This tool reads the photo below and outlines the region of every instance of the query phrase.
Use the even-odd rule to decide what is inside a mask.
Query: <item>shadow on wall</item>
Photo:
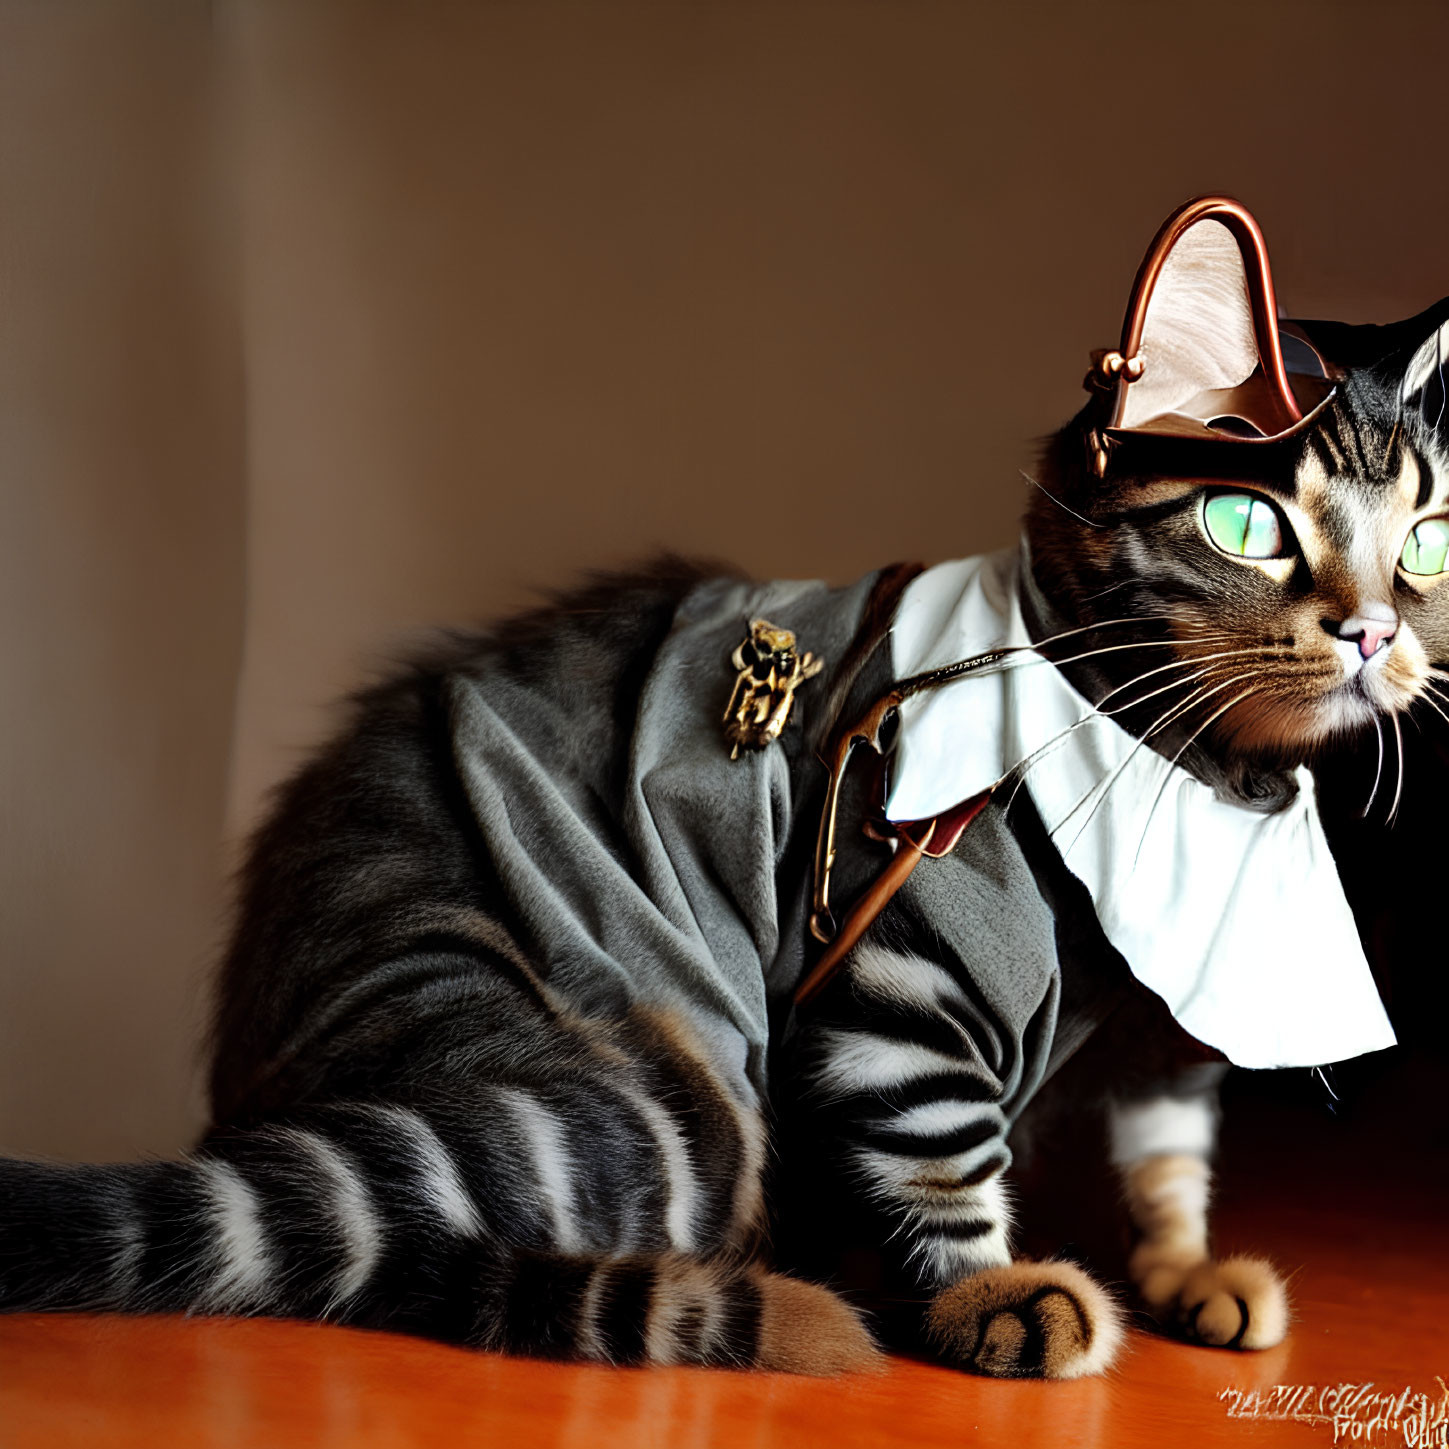
[[[556,5],[88,3],[10,8],[0,18],[0,237],[8,310],[0,347],[5,579],[3,911],[0,926],[0,1138],[9,1149],[106,1156],[178,1147],[202,1120],[193,1085],[201,986],[224,909],[218,841],[249,826],[264,792],[326,728],[325,702],[422,626],[485,617],[589,565],[621,563],[660,546],[729,557],[760,573],[849,577],[896,557],[940,558],[1009,541],[1034,439],[1075,410],[1088,349],[1113,341],[1133,267],[1161,217],[1188,193],[1226,188],[1250,202],[1266,229],[1290,309],[1357,320],[1405,316],[1449,289],[1443,251],[1449,196],[1436,186],[1447,13],[1416,6],[1217,6],[1212,25],[1134,6]]]

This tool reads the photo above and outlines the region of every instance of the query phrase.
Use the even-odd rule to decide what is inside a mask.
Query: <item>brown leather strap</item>
[[[933,836],[936,822],[928,821],[920,843],[902,830],[898,846],[890,863],[863,894],[849,913],[831,943],[797,989],[794,999],[796,1006],[803,1005],[815,996],[835,973],[848,953],[904,883],[921,859]]]
[[[991,798],[988,790],[936,817],[916,822],[883,822],[883,838],[900,840],[893,861],[860,898],[838,928],[830,903],[830,882],[836,855],[835,841],[840,793],[848,763],[857,746],[864,744],[879,752],[879,735],[887,719],[907,699],[919,693],[939,688],[1029,650],[1029,646],[1009,646],[991,650],[903,679],[874,701],[856,723],[836,729],[821,757],[828,770],[828,783],[817,836],[809,930],[827,948],[798,988],[794,1001],[800,1005],[818,992],[911,873],[923,853],[939,858],[954,848],[966,826]],[[889,629],[900,594],[921,568],[911,563],[883,571],[868,608],[869,621],[849,658],[845,685],[838,685],[832,701],[833,713],[865,659]]]
[[[839,798],[849,760],[857,746],[865,744],[875,748],[883,720],[900,702],[893,690],[875,702],[859,722],[838,735],[825,762],[830,773],[817,837],[810,922],[811,933],[819,941],[829,944],[835,939],[837,929],[830,904],[830,883],[836,855],[835,843]]]
[[[953,851],[965,830],[990,801],[994,790],[988,789],[954,806],[932,819],[936,828],[929,844],[923,843],[924,853],[934,858],[941,858]],[[912,822],[907,828],[918,832],[923,822]]]
[[[919,693],[940,688],[1018,654],[1030,652],[1030,646],[1005,646],[903,679],[871,705],[864,716],[853,725],[838,731],[824,759],[829,773],[826,796],[817,837],[809,927],[817,941],[830,945],[837,933],[829,896],[831,875],[836,854],[835,843],[839,797],[846,770],[855,747],[864,744],[879,750],[878,737],[887,718],[907,699]]]
[[[882,569],[873,587],[854,638],[834,675],[821,716],[828,724],[823,738],[828,739],[838,728],[839,719],[862,668],[889,634],[900,598],[907,586],[925,570],[920,562],[900,562]]]
[[[940,858],[953,850],[967,827],[988,803],[992,793],[989,789],[961,803],[941,815],[922,821],[895,824],[898,846],[890,864],[854,904],[831,943],[795,992],[795,1005],[803,1005],[819,993],[842,964],[846,956],[889,903],[924,856]]]

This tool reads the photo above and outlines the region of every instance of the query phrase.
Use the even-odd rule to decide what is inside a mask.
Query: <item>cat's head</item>
[[[1279,768],[1312,757],[1326,745],[1415,709],[1449,711],[1449,673],[1435,674],[1449,648],[1449,301],[1391,328],[1280,322],[1257,226],[1236,204],[1211,199],[1186,207],[1165,225],[1137,278],[1121,348],[1094,360],[1091,403],[1048,447],[1027,519],[1040,633],[1094,626],[1058,645],[1102,707],[1120,710],[1137,731],[1212,741],[1232,755]]]

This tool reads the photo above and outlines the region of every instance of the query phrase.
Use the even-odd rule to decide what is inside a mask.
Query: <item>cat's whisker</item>
[[[1000,788],[1014,773],[1017,777],[1004,808],[1009,811],[1029,769],[1084,724],[1115,713],[1166,692],[1168,688],[1185,687],[1206,674],[1196,674],[1110,710],[1100,708],[1105,700],[1151,676],[1173,669],[1190,668],[1212,660],[1256,656],[1269,652],[1265,646],[1252,646],[1241,650],[1229,650],[1190,659],[1179,659],[1145,672],[1115,687],[1085,715],[1038,747],[999,778],[992,788]],[[1159,647],[1155,640],[1107,647],[1060,660],[1050,660],[1034,653],[1037,646],[1021,649],[1022,653],[1033,653],[1034,657],[1023,662],[1012,659],[985,666],[962,678],[972,678],[1001,673],[1033,663],[1051,662],[1060,665],[1102,654],[1144,647]],[[1219,637],[1232,637],[1226,630]]]
[[[1417,696],[1439,715],[1449,725],[1449,715],[1441,706],[1438,700],[1449,698],[1443,695],[1437,695],[1427,690]]]
[[[1039,649],[1056,642],[1100,629],[1129,624],[1142,624],[1149,621],[1168,618],[1169,616],[1151,613],[1123,616],[1079,626],[1046,636],[1025,648]]]
[[[1121,588],[1129,586],[1139,581],[1129,577],[1082,599],[1083,604],[1092,603]]]
[[[1211,659],[1233,657],[1240,653],[1249,654],[1257,650],[1243,650],[1202,657],[1196,660],[1178,660],[1145,672],[1117,686],[1090,708],[1090,712],[1060,731],[1019,761],[996,782],[998,786],[1013,774],[1020,775],[1006,805],[1007,810],[1025,777],[1025,773],[1043,755],[1082,725],[1114,714],[1174,689],[1186,687],[1195,681],[1208,676],[1225,666],[1218,665],[1203,669],[1181,680],[1175,680],[1145,695],[1109,710],[1101,708],[1106,700],[1150,677],[1171,669],[1188,668]]]
[[[1101,710],[1101,703],[1120,691],[1155,675],[1174,668],[1192,667],[1212,661],[1259,656],[1263,651],[1263,646],[1253,646],[1248,648],[1223,651],[1176,660],[1148,671],[1111,690],[1098,704],[1099,711],[1108,714],[1118,713],[1154,695],[1150,694],[1105,711]]]
[[[1396,742],[1397,768],[1395,790],[1393,800],[1386,823],[1391,826],[1395,821],[1400,804],[1404,779],[1405,761],[1401,727],[1398,713],[1394,713],[1391,717]]]
[[[1251,687],[1214,713],[1195,729],[1167,764],[1162,782],[1147,813],[1137,849],[1134,855],[1132,868],[1134,872],[1145,844],[1152,818],[1173,776],[1173,768],[1204,731],[1233,707],[1258,692],[1256,687]],[[1260,677],[1261,671],[1256,675],[1250,675],[1249,678]],[[1234,682],[1240,682],[1243,676],[1238,676]]]
[[[1023,469],[1018,469],[1020,476],[1028,483],[1035,487],[1049,499],[1069,515],[1092,528],[1102,529],[1109,528],[1108,524],[1097,522],[1075,511]]]
[[[1150,640],[1103,647],[1060,659],[1054,659],[1040,653],[1040,645],[1006,646],[948,664],[929,669],[904,681],[900,687],[902,699],[914,697],[922,688],[937,688],[963,680],[987,677],[1037,664],[1052,664],[1058,667],[1106,654],[1138,649],[1161,649],[1170,647],[1170,640]],[[1215,642],[1208,638],[1197,642]],[[990,662],[974,663],[989,658]]]
[[[1067,631],[1036,641],[1031,645],[1019,647],[1039,653],[1057,642],[1090,631],[1089,628]],[[1195,633],[1191,643],[1216,643],[1232,637],[1229,631],[1220,630],[1209,634]],[[1170,647],[1175,640],[1168,635],[1148,640],[1130,641],[1138,647]],[[1163,622],[1174,622],[1164,616],[1144,616],[1136,619],[1117,621],[1142,625],[1162,618]],[[1128,644],[1111,647],[1130,647]]]
[[[1050,662],[1060,664],[1075,662],[1074,658],[1057,660],[1042,652],[1050,645],[1099,629],[1126,624],[1140,625],[1158,618],[1171,620],[1169,615],[1142,615],[1121,617],[1063,631],[1028,644],[1002,646],[944,664],[929,668],[901,682],[902,698],[910,697],[925,687],[935,688],[962,679],[992,675],[1014,666],[1022,655],[1033,656],[1024,663]],[[1115,648],[1136,648],[1169,647],[1172,641],[1166,638],[1138,641]],[[1211,643],[1227,637],[1225,631],[1215,635],[1197,635],[1192,642]]]
[[[1209,630],[1210,626],[1198,620],[1186,619],[1167,611],[1155,610],[1101,620],[1060,631],[1036,640],[1027,648],[1040,649],[1059,641],[1101,629],[1131,624],[1142,625],[1156,622],[1175,623],[1184,628],[1196,631],[1200,634]],[[1218,638],[1229,637],[1230,631],[1218,628],[1211,630],[1211,637]]]
[[[1031,768],[1049,753],[1059,746],[1080,727],[1106,717],[1112,711],[1103,711],[1097,707],[1048,739],[1021,760],[1017,762],[998,780],[993,788],[998,788],[1014,775],[1017,777],[1004,808],[1009,811]],[[1186,687],[1195,679],[1214,672],[1206,669],[1201,675],[1182,680],[1172,682],[1153,693],[1164,693],[1170,689]],[[1139,680],[1133,680],[1118,688],[1125,688]]]
[[[1061,666],[1112,653],[1143,648],[1170,648],[1170,641],[1153,640],[1106,646],[1062,659],[1052,659],[1043,657],[1042,662],[1052,663]],[[1216,642],[1211,639],[1203,642]]]
[[[1449,701],[1449,685],[1429,678],[1425,683],[1425,692],[1418,697],[1431,703],[1436,700]]]
[[[1242,674],[1236,674],[1219,684],[1202,686],[1189,699],[1171,707],[1140,735],[1126,756],[1105,780],[1086,793],[1050,831],[1052,837],[1096,794],[1096,799],[1069,846],[1062,853],[1064,859],[1075,846],[1090,824],[1102,802],[1141,748],[1156,734],[1199,703],[1242,680]]]
[[[1061,631],[1037,641],[1033,647],[1038,647],[1061,639],[1075,636],[1101,628],[1115,627],[1120,625],[1141,623],[1144,619],[1153,616],[1137,615],[1128,615],[1104,620],[1100,620]]]
[[[1146,671],[1114,687],[1092,707],[1091,712],[1066,727],[1015,764],[995,783],[998,788],[1014,775],[1015,780],[1004,807],[1008,812],[1032,768],[1086,723],[1130,709],[1176,689],[1187,688],[1229,667],[1226,661],[1251,658],[1264,659],[1286,651],[1272,646],[1255,645],[1174,660]],[[1235,672],[1232,678],[1217,684],[1202,684],[1185,699],[1174,703],[1140,735],[1125,759],[1112,775],[1081,798],[1051,832],[1059,830],[1100,790],[1099,803],[1138,750],[1147,740],[1192,708],[1245,677]],[[1107,654],[1147,647],[1171,647],[1168,641],[1152,640],[1100,647],[1054,661],[1038,653],[1032,662],[1051,662],[1059,666]],[[1104,708],[1106,701],[1152,677],[1178,669],[1197,671],[1109,709]],[[983,669],[979,673],[996,673],[1023,666],[1013,659]],[[1213,642],[1235,637],[1227,630],[1209,636],[1197,635],[1193,643]],[[1073,847],[1091,821],[1095,805],[1072,842]],[[1051,640],[1042,640],[1031,649],[1034,653]],[[1086,630],[1067,631],[1075,635]],[[1264,671],[1254,671],[1253,678]]]
[[[1145,679],[1172,669],[1187,668],[1213,660],[1223,660],[1260,654],[1261,645],[1247,649],[1226,651],[1192,660],[1178,660],[1145,672],[1115,687],[1085,715],[1050,738],[1017,763],[996,782],[997,789],[1014,774],[1016,779],[1003,809],[1009,811],[1030,770],[1084,724],[1109,716],[1175,689],[1185,688],[1200,680],[1207,679],[1229,667],[1224,663],[1212,664],[1182,679],[1172,681],[1142,696],[1109,710],[1103,709],[1102,705],[1115,694],[1139,684]],[[1197,696],[1193,696],[1180,704],[1190,705]],[[1079,808],[1088,796],[1073,809]]]
[[[1136,707],[1173,689],[1185,686],[1219,671],[1223,666],[1210,665],[1180,679],[1171,681],[1147,693],[1107,710],[1098,709],[1098,713],[1109,716],[1114,716],[1126,710]],[[1108,698],[1128,686],[1124,684],[1103,698]],[[1163,670],[1169,667],[1183,667],[1189,662],[1181,661],[1175,666],[1162,666]],[[1148,676],[1144,675],[1128,683],[1139,683]],[[1162,670],[1152,670],[1148,674],[1158,673]]]
[[[1098,721],[1101,717],[1095,712],[1090,712],[1063,729],[1018,761],[995,782],[993,789],[999,788],[1014,775],[1016,778],[1004,808],[1009,811],[1031,768],[1048,754],[1065,742],[1067,738],[1084,725]]]
[[[1385,748],[1381,716],[1375,714],[1374,719],[1377,742],[1377,755],[1374,779],[1368,799],[1360,818],[1365,820],[1369,817],[1381,779]]]
[[[1449,688],[1431,679],[1425,681],[1425,688],[1417,698],[1422,701],[1449,725],[1449,714],[1444,706],[1449,705]]]
[[[1004,813],[1009,813],[1018,793],[1025,784],[1029,770],[1044,757],[1062,745],[1075,730],[1095,717],[1090,715],[1079,720],[1032,752],[998,780],[994,788],[998,788],[1015,774],[1016,778],[1003,807]]]
[[[1090,810],[1068,846],[1060,852],[1065,860],[1088,827],[1097,810],[1106,798],[1111,788],[1149,736],[1145,734],[1134,743],[1128,754],[1106,779],[1098,782],[1079,798],[1069,812],[1049,831],[1053,836],[1075,816],[1089,801],[1093,802]],[[1206,695],[1211,687],[1204,684],[1192,692],[1187,699],[1165,712],[1155,724],[1164,727]]]

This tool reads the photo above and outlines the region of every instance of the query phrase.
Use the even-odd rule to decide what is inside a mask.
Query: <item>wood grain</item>
[[[1291,1276],[1296,1317],[1287,1342],[1265,1353],[1247,1354],[1189,1346],[1136,1330],[1117,1369],[1105,1378],[1067,1383],[985,1381],[926,1364],[894,1358],[884,1374],[832,1380],[698,1370],[619,1370],[508,1359],[382,1334],[287,1322],[90,1315],[0,1316],[0,1449],[397,1449],[444,1444],[462,1449],[652,1449],[840,1449],[977,1445],[1028,1449],[1217,1446],[1332,1445],[1330,1426],[1230,1419],[1221,1391],[1349,1382],[1442,1393],[1436,1375],[1449,1380],[1449,1254],[1445,1248],[1449,1167],[1444,1064],[1436,1063],[1371,1082],[1332,1119],[1315,1103],[1277,1100],[1261,1087],[1234,1094],[1215,1221],[1220,1252],[1265,1252]]]
[[[1066,1445],[1193,1444],[1259,1449],[1262,1445],[1331,1443],[1331,1430],[1296,1423],[1250,1424],[1229,1418],[1217,1395],[1224,1389],[1348,1381],[1437,1390],[1435,1374],[1449,1375],[1449,1268],[1437,1230],[1426,1219],[1381,1232],[1349,1213],[1296,1214],[1255,1239],[1296,1242],[1297,1290],[1298,1319],[1287,1343],[1266,1353],[1244,1355],[1177,1344],[1135,1332],[1120,1368],[1108,1378],[1065,1385],[985,1381],[897,1358],[884,1375],[833,1381],[697,1370],[615,1370],[506,1359],[380,1334],[285,1322],[35,1315],[0,1318],[0,1443],[7,1449],[126,1449],[314,1446],[318,1449],[392,1449],[435,1444],[583,1449],[636,1449],[647,1446],[847,1449],[851,1446]]]

